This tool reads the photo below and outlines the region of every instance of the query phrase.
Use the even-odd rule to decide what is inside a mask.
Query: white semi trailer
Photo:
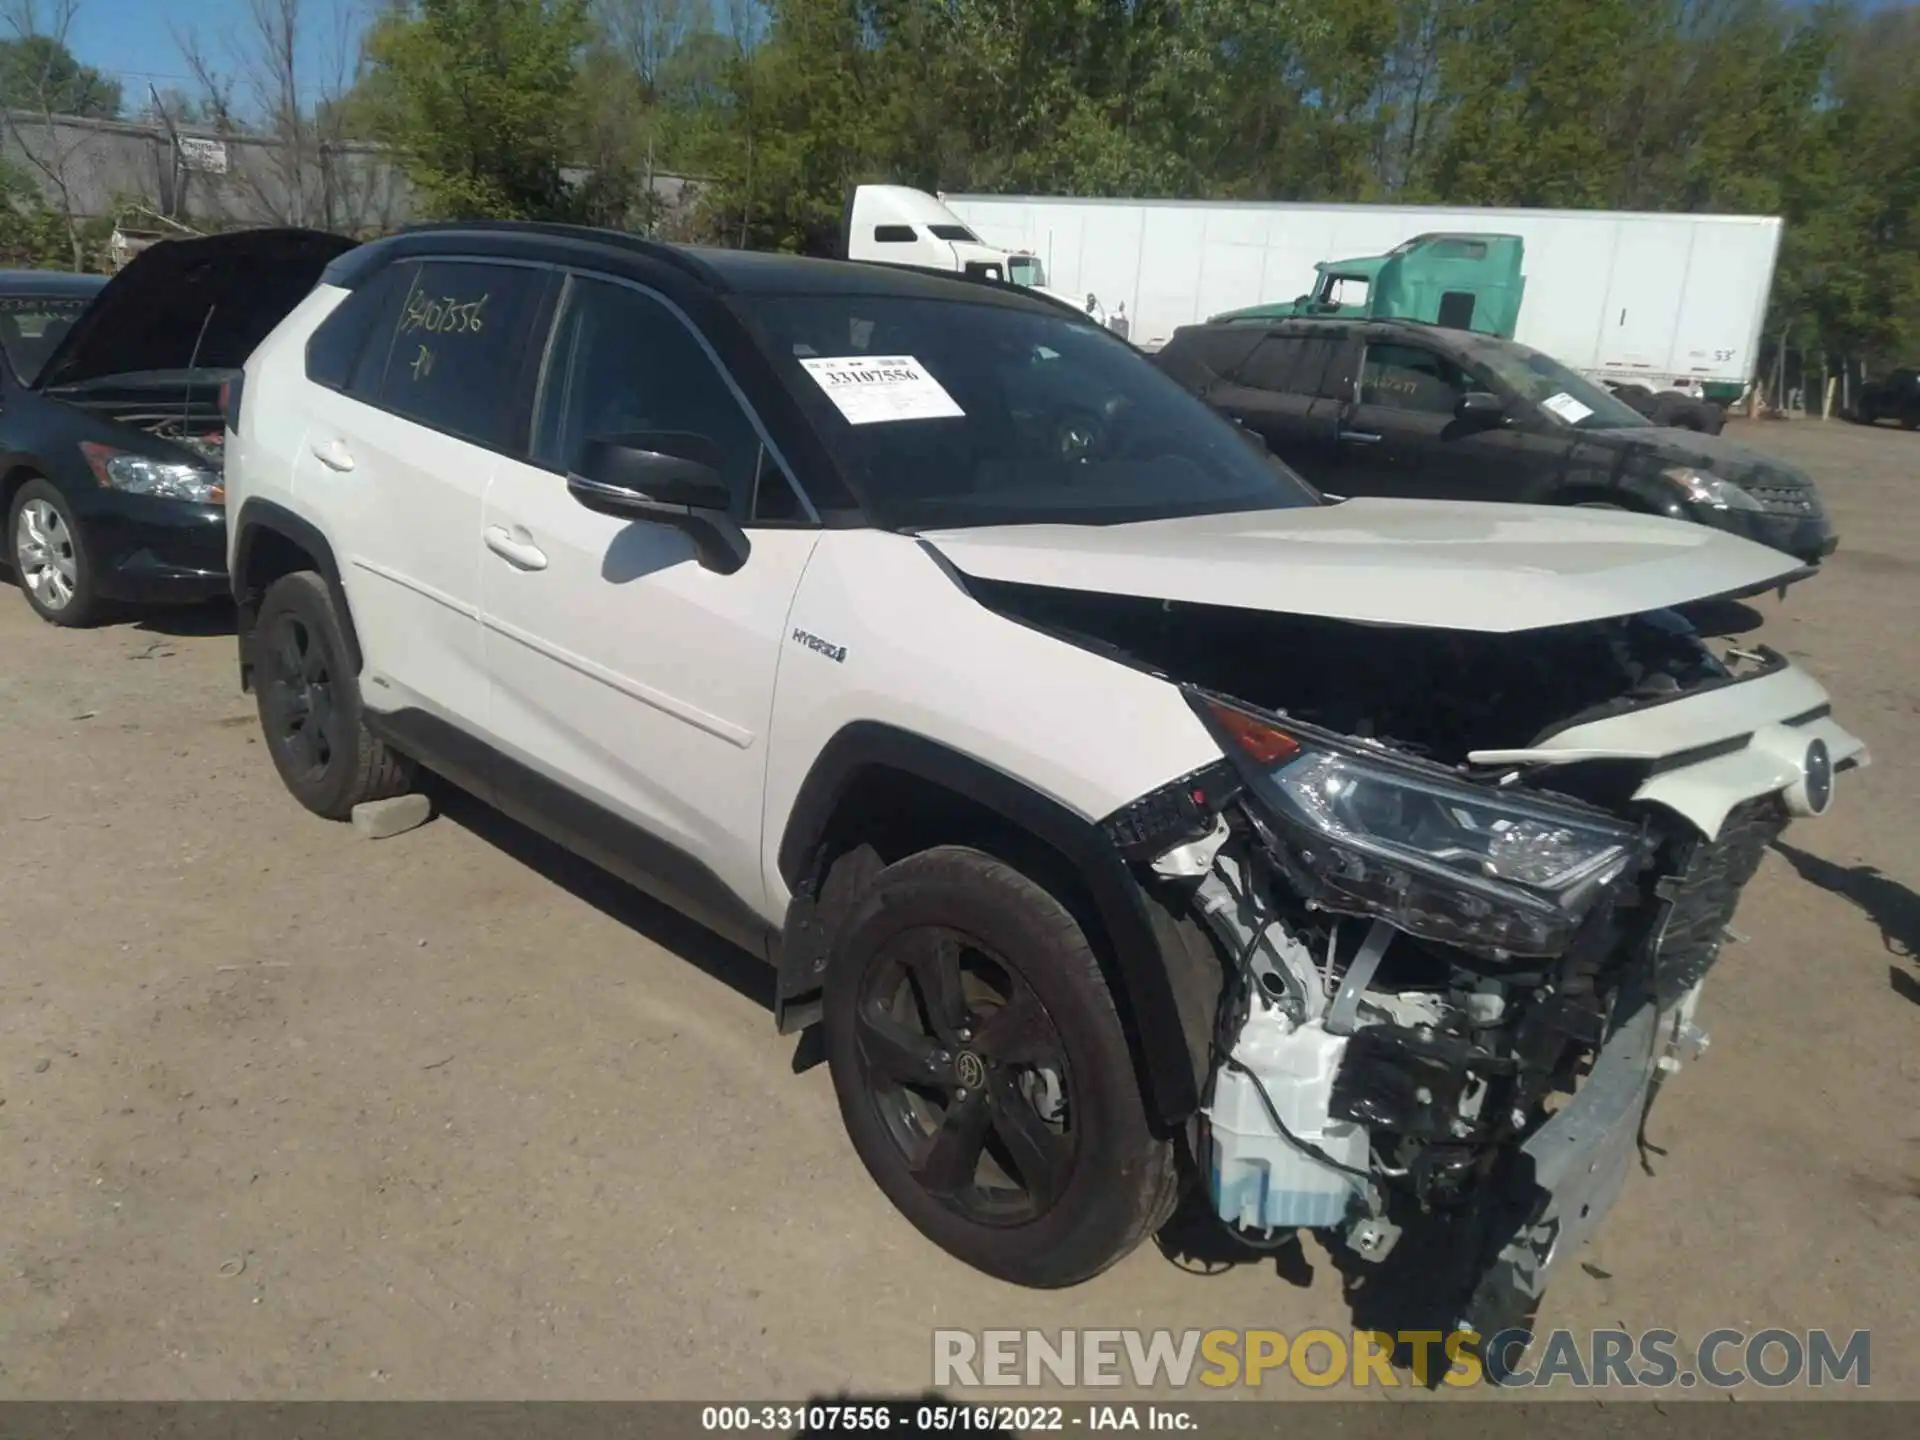
[[[1123,301],[1135,343],[1152,350],[1180,327],[1234,309],[1292,299],[1314,288],[1317,262],[1383,254],[1413,237],[1442,231],[1518,235],[1524,242],[1524,298],[1514,338],[1600,380],[1734,400],[1760,368],[1761,333],[1780,240],[1781,220],[1773,217],[1518,209],[1122,200],[947,194],[939,197],[987,246],[1039,256],[1052,288],[1070,295],[1096,294],[1108,313]]]

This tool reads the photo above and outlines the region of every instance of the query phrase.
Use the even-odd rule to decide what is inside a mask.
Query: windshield
[[[26,296],[0,297],[0,347],[22,384],[32,385],[48,358],[90,300],[82,297]]]
[[[1651,423],[1608,391],[1586,379],[1551,357],[1514,342],[1477,348],[1472,358],[1509,388],[1560,423],[1584,430],[1619,429],[1645,427]]]
[[[1003,305],[892,296],[840,295],[762,300],[748,312],[875,525],[890,529],[1023,523],[1099,524],[1320,504],[1317,493],[1125,344],[1089,321]]]
[[[1046,276],[1041,262],[1037,257],[1016,255],[1009,257],[1008,264],[1012,283],[1025,287],[1044,287],[1046,283]]]

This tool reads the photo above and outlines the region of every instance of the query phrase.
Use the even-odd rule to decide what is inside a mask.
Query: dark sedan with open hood
[[[0,504],[6,516],[6,561],[34,611],[53,623],[72,626],[92,623],[107,601],[160,602],[207,599],[227,591],[222,473],[222,390],[261,339],[308,294],[326,264],[354,242],[321,232],[275,229],[166,242],[144,252],[102,288],[52,345],[26,365],[11,351],[0,376]],[[34,288],[0,282],[0,295]]]

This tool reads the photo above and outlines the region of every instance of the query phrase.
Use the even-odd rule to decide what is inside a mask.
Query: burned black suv
[[[1833,551],[1838,542],[1812,478],[1798,468],[1713,435],[1657,426],[1626,403],[1548,356],[1512,341],[1405,321],[1311,319],[1257,324],[1225,322],[1182,327],[1154,358],[1166,373],[1265,441],[1274,454],[1324,492],[1342,495],[1595,505],[1697,521],[1765,544],[1812,564]]]

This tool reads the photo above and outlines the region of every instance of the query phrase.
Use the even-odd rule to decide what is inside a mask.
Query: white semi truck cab
[[[862,185],[855,189],[848,205],[844,240],[846,259],[934,268],[1008,282],[1077,306],[1076,298],[1048,289],[1045,269],[1040,257],[1029,252],[1011,252],[986,244],[936,196],[910,187],[891,185]]]

